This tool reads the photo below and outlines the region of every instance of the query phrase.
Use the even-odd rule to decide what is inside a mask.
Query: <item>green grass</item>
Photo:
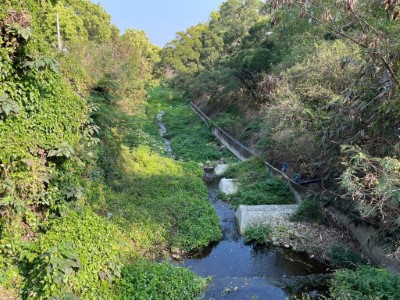
[[[205,288],[208,280],[200,278],[187,269],[181,268],[164,263],[160,264],[154,264],[145,260],[140,260],[135,265],[126,267],[122,271],[122,277],[118,281],[115,288],[116,294],[115,299],[127,300],[134,299],[151,299],[180,300],[195,299],[199,298],[198,291]]]
[[[120,225],[121,229],[134,240],[138,249],[148,252],[153,252],[160,248],[174,246],[187,251],[203,248],[211,242],[220,239],[219,220],[214,209],[207,200],[208,196],[207,190],[201,178],[203,170],[194,163],[178,162],[160,155],[145,147],[140,147],[133,150],[125,148],[121,151],[120,159],[115,166],[120,174],[112,179],[109,185],[114,189],[106,188],[101,191],[96,184],[92,187],[91,203],[98,203],[98,199],[104,199],[101,209],[113,214],[112,219]]]
[[[307,195],[301,203],[297,209],[290,218],[291,221],[299,222],[303,221],[312,223],[314,222],[318,223],[322,223],[323,219],[324,219],[322,210],[321,205],[318,200],[314,198],[310,195]]]
[[[259,224],[261,225],[247,227],[244,234],[246,243],[247,242],[255,242],[262,245],[263,244],[267,244],[268,240],[272,233],[272,229],[271,225],[267,224]]]
[[[216,139],[206,125],[193,111],[186,100],[179,95],[170,93],[159,89],[155,89],[150,92],[150,98],[149,105],[154,116],[162,110],[166,113],[163,120],[167,128],[167,132],[166,137],[170,139],[173,151],[176,157],[185,161],[192,161],[204,163],[210,161],[224,160],[226,162],[234,162],[238,160],[226,149],[220,150]]]
[[[100,299],[195,299],[201,294],[207,282],[187,269],[179,268],[167,263],[158,264],[152,261],[165,255],[165,251],[173,247],[188,252],[199,250],[221,238],[219,219],[213,207],[208,201],[208,191],[202,179],[203,171],[197,162],[207,160],[219,159],[225,155],[219,152],[212,136],[187,106],[180,102],[180,109],[171,111],[178,112],[171,121],[171,131],[175,136],[175,143],[182,146],[180,158],[185,161],[178,161],[167,157],[155,118],[160,110],[166,110],[168,115],[170,89],[157,89],[159,99],[150,99],[131,116],[121,111],[116,106],[94,93],[88,101],[99,106],[93,117],[99,128],[99,144],[80,149],[82,161],[77,161],[76,166],[82,168],[81,193],[85,195],[59,209],[62,215],[47,223],[38,223],[34,241],[16,244],[9,249],[14,261],[0,261],[0,265],[6,269],[10,276],[0,276],[0,288],[12,288],[17,284],[16,291],[26,298],[42,299],[47,298]],[[199,136],[197,147],[205,150],[196,157],[193,149],[184,152],[184,142],[177,142],[184,134],[193,141]],[[196,122],[199,127],[179,133],[186,126],[176,120],[181,114],[186,116],[179,121]],[[7,224],[0,224],[1,238],[5,243],[8,239],[3,227]],[[33,222],[27,216],[25,222]]]
[[[392,273],[385,269],[381,269],[368,266],[364,266],[354,271],[348,270],[337,271],[331,283],[330,292],[331,299],[342,300],[379,300],[383,299],[388,300],[393,300],[400,299],[400,276]]]
[[[130,241],[129,261],[123,260],[122,276],[113,286],[117,299],[131,299],[133,294],[137,299],[194,299],[204,288],[206,281],[195,275],[190,270],[174,267],[166,263],[156,264],[150,261],[144,262],[139,259],[144,256],[150,259],[158,258],[168,249],[174,247],[189,252],[208,246],[211,242],[219,240],[221,236],[218,217],[215,210],[209,202],[207,189],[202,179],[203,171],[194,161],[177,161],[167,157],[163,140],[160,136],[155,119],[156,114],[164,108],[165,102],[148,100],[134,115],[127,115],[94,94],[92,100],[98,104],[99,108],[94,117],[100,128],[100,145],[89,154],[97,159],[98,164],[88,168],[85,184],[86,196],[85,201],[95,211],[104,216],[109,216],[108,222],[116,226],[123,236]],[[169,94],[169,90],[158,89],[159,93],[165,97]],[[98,176],[92,176],[94,172]]]
[[[224,176],[228,178],[233,178],[237,179],[240,185],[237,193],[230,196],[225,196],[225,199],[235,205],[258,205],[281,204],[290,204],[295,203],[294,197],[286,182],[280,178],[272,175],[267,169],[262,159],[258,158],[251,158],[251,159],[231,165]]]
[[[332,259],[332,264],[335,268],[348,269],[356,269],[356,268],[367,264],[368,262],[367,260],[351,249],[347,248],[342,245],[338,244],[333,247],[330,252],[330,255]]]
[[[101,125],[101,146],[98,152],[99,159],[106,181],[106,185],[100,182],[87,181],[88,196],[90,204],[104,213],[112,213],[112,218],[128,236],[132,238],[138,251],[153,254],[171,246],[177,247],[187,251],[197,250],[207,246],[211,242],[220,239],[219,220],[213,207],[208,201],[208,192],[202,180],[203,170],[194,162],[182,162],[165,157],[164,143],[159,133],[155,118],[159,111],[166,109],[168,100],[172,94],[169,89],[158,88],[149,94],[149,99],[135,115],[127,115],[97,98],[100,107],[95,116],[97,123]]]

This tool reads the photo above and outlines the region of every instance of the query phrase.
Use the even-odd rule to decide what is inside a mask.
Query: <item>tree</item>
[[[232,52],[237,46],[241,44],[244,38],[248,33],[251,27],[260,20],[261,14],[262,2],[258,0],[228,0],[221,5],[218,12],[212,14],[209,26],[211,31],[223,38],[225,48],[228,52]]]

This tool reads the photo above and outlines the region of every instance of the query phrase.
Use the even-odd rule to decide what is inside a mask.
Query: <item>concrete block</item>
[[[236,211],[235,216],[240,234],[244,234],[247,227],[251,225],[257,225],[269,223],[271,220],[279,218],[287,218],[297,209],[298,205],[264,205],[250,206],[240,205]]]
[[[227,164],[219,164],[221,165],[217,165],[214,170],[214,174],[217,176],[223,176],[226,171],[229,167],[231,165]]]
[[[222,178],[219,184],[219,190],[223,193],[227,195],[231,195],[237,193],[239,184],[234,179],[230,179]]]

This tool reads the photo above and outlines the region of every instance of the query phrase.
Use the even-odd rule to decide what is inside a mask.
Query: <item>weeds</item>
[[[251,242],[255,242],[259,244],[267,244],[270,237],[272,233],[272,229],[271,225],[267,224],[260,224],[262,225],[258,225],[254,226],[252,225],[247,228],[246,229],[244,234],[245,238],[245,240],[247,243]]]
[[[331,299],[344,300],[350,299],[355,300],[362,300],[366,299],[373,300],[378,300],[382,299],[391,300],[400,299],[400,276],[395,274],[390,274],[388,270],[365,266],[354,271],[350,270],[344,270],[336,272],[334,278],[331,283],[330,292]]]
[[[152,112],[157,110],[149,104],[146,108],[146,114],[142,113],[130,116],[108,109],[105,105],[98,113],[96,120],[100,122],[104,122],[102,135],[103,147],[101,151],[105,159],[100,159],[107,181],[107,187],[99,183],[88,182],[89,202],[97,206],[99,210],[112,213],[112,220],[117,223],[124,232],[135,241],[135,248],[141,252],[156,252],[161,249],[172,245],[186,251],[197,250],[220,238],[219,220],[212,206],[207,200],[208,196],[206,188],[201,178],[203,171],[198,165],[192,162],[180,162],[161,156],[165,152],[159,147],[162,143],[156,125],[152,117]]]
[[[228,201],[235,205],[257,205],[280,204],[291,204],[295,202],[294,197],[286,182],[280,178],[273,176],[267,169],[262,159],[258,158],[251,158],[251,159],[235,164],[229,167],[225,174],[225,177],[232,177],[238,180],[240,184],[238,193],[234,195],[225,197]]]
[[[165,299],[176,300],[197,299],[198,295],[198,291],[204,289],[208,281],[197,276],[187,269],[181,268],[165,263],[159,264],[155,264],[145,260],[140,260],[134,265],[125,267],[122,271],[122,276],[116,285],[116,299]]]
[[[204,163],[208,161],[213,161],[222,160],[228,162],[238,161],[227,149],[220,149],[215,138],[210,130],[196,114],[192,110],[185,99],[179,95],[167,94],[159,89],[154,89],[151,93],[152,97],[148,104],[159,109],[157,110],[152,109],[153,116],[162,110],[166,112],[163,121],[167,128],[166,137],[170,139],[173,151],[177,158],[187,161],[192,161]]]
[[[323,214],[320,203],[310,195],[309,195],[305,197],[305,198],[300,204],[296,211],[290,218],[291,221],[298,222],[303,222],[301,221],[309,222],[314,223],[312,222],[321,223],[323,220]]]
[[[348,248],[346,248],[341,245],[336,245],[331,249],[331,253],[330,253],[332,260],[332,264],[337,268],[354,269],[360,266],[367,264],[367,260],[360,256],[359,254],[352,250]]]

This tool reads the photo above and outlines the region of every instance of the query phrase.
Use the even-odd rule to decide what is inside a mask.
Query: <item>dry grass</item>
[[[1,286],[0,287],[0,300],[12,300],[17,299],[17,298],[13,292],[8,290],[5,288]]]

